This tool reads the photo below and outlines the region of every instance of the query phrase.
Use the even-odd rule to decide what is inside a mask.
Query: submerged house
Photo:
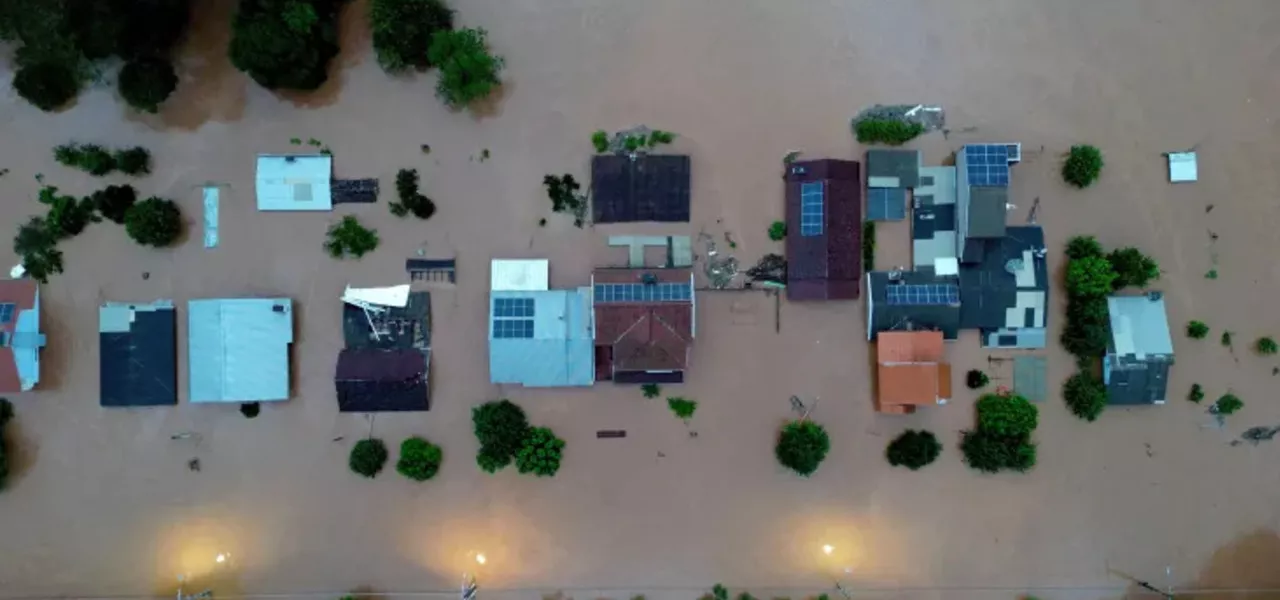
[[[607,154],[594,156],[591,165],[591,198],[594,223],[645,222],[688,222],[690,218],[691,163],[689,156],[644,154],[630,155]]]
[[[426,411],[430,406],[429,381],[431,350],[431,324],[430,297],[428,291],[412,292],[408,284],[376,288],[347,288],[343,295],[343,328],[345,347],[339,354],[334,379],[339,412]]]
[[[100,371],[100,406],[107,407],[165,406],[177,404],[177,356],[176,311],[173,303],[167,299],[149,303],[106,303],[99,307]]]
[[[1107,301],[1111,335],[1106,354],[1103,358],[1103,374],[1110,404],[1125,405],[1164,404],[1167,396],[1169,370],[1174,361],[1172,339],[1162,293],[1152,292],[1142,296],[1109,297]]]
[[[290,394],[290,347],[293,341],[293,320],[291,299],[286,298],[193,299],[188,305],[188,349],[190,401],[194,403],[232,403],[288,400]]]
[[[328,211],[332,209],[332,156],[323,154],[293,155],[263,155],[257,157],[255,188],[258,210],[263,211]]]
[[[593,307],[595,326],[595,380],[619,383],[681,383],[689,366],[690,351],[696,332],[696,306],[692,270],[685,268],[651,269],[641,268],[602,268],[595,270],[592,277]]]
[[[0,279],[0,392],[13,393],[32,390],[40,380],[40,352],[46,343],[45,335],[40,332],[39,290],[37,282],[31,279]]]
[[[566,290],[549,290],[549,264],[547,260],[512,260],[494,259],[491,264],[491,278],[489,332],[489,369],[491,382],[497,384],[516,384],[528,387],[565,387],[593,385],[595,368],[593,348],[594,329],[590,289],[585,287]]]
[[[951,395],[951,365],[943,360],[944,340],[940,331],[887,331],[880,333],[876,340],[877,352],[877,378],[876,411],[888,414],[912,414],[918,406],[940,405],[948,402]]]
[[[786,167],[785,188],[787,231],[786,242],[787,274],[786,293],[789,300],[832,300],[855,299],[859,297],[862,272],[861,247],[862,185],[860,164],[855,161],[826,159],[792,162]]]

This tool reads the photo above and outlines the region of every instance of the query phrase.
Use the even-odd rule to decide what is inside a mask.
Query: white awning
[[[372,305],[394,307],[406,307],[411,287],[407,284],[397,286],[370,288],[354,288],[347,286],[342,297],[343,302],[359,306]]]

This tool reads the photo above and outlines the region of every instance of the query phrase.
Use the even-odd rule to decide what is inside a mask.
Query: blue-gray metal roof
[[[1113,351],[1118,356],[1132,356],[1140,360],[1150,356],[1167,356],[1173,354],[1173,346],[1163,297],[1157,294],[1139,296],[1109,297],[1108,304]]]
[[[554,387],[591,386],[594,381],[594,339],[590,290],[584,287],[572,290],[520,291],[492,291],[488,321],[491,382],[501,384],[519,384],[529,387]],[[511,337],[495,338],[495,321],[510,318],[495,319],[495,301],[501,299],[532,299],[534,306],[532,337]]]
[[[215,299],[190,301],[188,309],[189,320],[188,335],[189,344],[190,398],[192,402],[239,402],[285,400],[289,397],[289,347],[293,340],[292,306],[289,298],[263,299]]]
[[[259,155],[257,160],[256,191],[258,209],[264,211],[326,211],[332,209],[332,157],[327,155]]]

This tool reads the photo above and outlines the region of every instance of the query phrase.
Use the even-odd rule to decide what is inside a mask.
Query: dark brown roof
[[[613,367],[615,371],[684,370],[688,365],[688,355],[692,342],[693,304],[686,302],[657,302],[653,303],[596,303],[594,307],[596,323],[596,346],[613,346]]]
[[[0,347],[0,392],[22,392],[22,384],[13,352],[12,343],[19,314],[24,311],[31,310],[35,307],[35,301],[37,293],[37,283],[31,279],[9,279],[0,281],[0,303],[14,303],[15,307],[8,321],[0,323],[0,331],[4,331],[4,337],[11,342]]]
[[[787,297],[791,300],[854,299],[859,296],[861,274],[862,182],[860,164],[855,161],[825,159],[812,161],[798,161],[790,164],[785,177],[787,232],[786,242],[787,262]],[[800,233],[801,183],[816,181],[824,182],[823,230],[821,235],[805,236]]]
[[[336,369],[335,384],[340,412],[420,411],[429,409],[428,368],[427,351],[416,349],[393,349],[360,348],[341,350]]]
[[[592,180],[591,199],[594,223],[605,223],[647,221],[664,222],[688,222],[690,218],[690,160],[688,156],[674,155],[639,155],[634,158],[624,155],[598,155],[592,158]]]

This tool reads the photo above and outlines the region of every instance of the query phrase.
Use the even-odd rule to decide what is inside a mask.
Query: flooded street
[[[12,62],[0,64],[0,220],[12,229],[38,211],[36,173],[65,192],[82,196],[125,177],[97,179],[54,163],[51,148],[71,140],[151,149],[154,174],[131,182],[141,193],[175,199],[188,217],[189,233],[173,251],[142,249],[112,223],[97,223],[63,246],[67,270],[41,289],[43,327],[49,336],[39,391],[11,397],[18,410],[8,435],[18,462],[0,499],[0,597],[170,595],[182,573],[225,596],[278,594],[330,598],[350,590],[382,592],[452,591],[482,552],[481,585],[523,599],[564,589],[567,596],[691,600],[717,581],[765,597],[827,592],[835,579],[874,598],[912,600],[1013,598],[1032,587],[1043,600],[1121,598],[1131,575],[1158,585],[1280,588],[1280,445],[1229,445],[1249,426],[1280,424],[1275,357],[1256,356],[1252,340],[1280,333],[1280,271],[1273,257],[1280,245],[1280,77],[1280,4],[1273,0],[797,0],[453,0],[460,26],[482,26],[507,62],[502,96],[483,116],[449,112],[434,96],[434,74],[389,78],[374,61],[362,1],[347,7],[330,82],[314,95],[279,97],[255,85],[226,60],[232,0],[202,0],[179,66],[180,87],[158,116],[131,114],[109,81],[97,84],[62,114],[44,114],[11,92]],[[794,149],[809,157],[862,158],[848,119],[876,102],[944,105],[949,129],[912,142],[933,165],[967,142],[1022,142],[1025,160],[1013,168],[1011,223],[1022,224],[1035,197],[1051,253],[1049,398],[1040,405],[1039,464],[1029,475],[982,476],[962,464],[957,433],[972,424],[974,395],[958,382],[966,370],[980,367],[1008,386],[1013,365],[990,361],[972,331],[947,347],[957,378],[953,403],[904,417],[875,415],[863,302],[782,304],[776,331],[774,299],[757,293],[699,292],[696,341],[687,383],[663,391],[700,402],[688,426],[633,387],[556,390],[501,389],[488,383],[486,328],[490,258],[548,257],[553,288],[586,285],[594,265],[621,264],[626,252],[605,246],[606,235],[731,235],[744,267],[781,248],[766,232],[783,214],[781,158]],[[1095,234],[1105,246],[1135,245],[1159,260],[1177,356],[1166,406],[1108,410],[1093,424],[1072,417],[1057,393],[1074,364],[1056,342],[1062,324],[1061,245],[1075,234]],[[331,377],[342,341],[339,298],[344,287],[405,283],[404,259],[457,257],[458,286],[433,289],[432,410],[423,414],[339,415]],[[248,421],[233,407],[187,403],[186,299],[284,295],[294,299],[293,398]],[[679,133],[672,150],[693,157],[692,223],[574,227],[569,216],[552,214],[541,184],[544,173],[589,179],[590,133],[640,124]],[[179,404],[172,408],[105,409],[98,406],[97,304],[161,298],[179,301]],[[258,213],[254,201],[254,155],[299,151],[290,138],[317,139],[332,149],[336,178],[381,178],[379,204],[337,206],[332,213]],[[507,396],[567,441],[563,467],[554,479],[483,473],[475,466],[470,407]],[[371,431],[392,447],[414,434],[443,446],[445,463],[431,482],[416,484],[388,469],[371,481],[347,471],[349,447]],[[811,479],[800,479],[776,464],[772,443],[794,395],[821,399],[813,416],[832,433],[832,453]],[[946,446],[937,464],[915,473],[887,465],[883,447],[906,427],[932,429]],[[333,261],[322,249],[326,227],[351,213],[380,232],[382,246],[359,261]],[[427,222],[393,217],[386,209],[400,168],[417,168],[439,212]],[[1108,162],[1099,184],[1080,192],[1061,183],[1059,157],[1075,142],[1099,146]],[[1184,395],[1193,382],[1213,399],[1230,390],[1246,403],[1222,428]],[[880,226],[878,267],[910,263],[907,222]],[[222,185],[219,247],[201,244],[201,187]],[[1170,186],[1162,153],[1193,147],[1199,152],[1199,183]],[[1215,331],[1199,343],[1181,333],[1189,319],[1205,320]],[[1236,332],[1234,352],[1216,342],[1221,330]],[[595,439],[599,429],[626,429],[625,439]],[[0,265],[17,261],[5,243]]]

